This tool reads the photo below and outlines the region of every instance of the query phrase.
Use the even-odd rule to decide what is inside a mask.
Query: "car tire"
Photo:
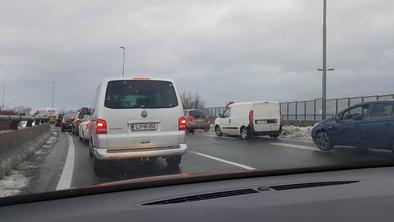
[[[211,129],[209,128],[204,128],[204,131],[207,132]]]
[[[194,134],[194,129],[192,128],[187,130],[192,134]]]
[[[242,141],[243,140],[247,140],[251,137],[250,132],[247,127],[241,127],[240,133]]]
[[[318,148],[323,151],[328,151],[332,149],[334,147],[331,140],[328,135],[325,131],[322,131],[317,133],[314,139],[314,141]]]
[[[104,172],[105,166],[105,162],[102,160],[100,160],[94,157],[93,160],[93,166],[94,172],[96,175],[100,175]]]
[[[279,137],[280,134],[278,133],[272,133],[274,134],[270,134],[270,137],[275,139]]]
[[[217,125],[215,128],[215,132],[218,137],[219,137],[223,136],[223,134],[220,128],[221,127]]]
[[[182,156],[173,156],[175,157],[170,157],[166,158],[167,166],[168,168],[173,169],[179,168],[179,166],[181,162],[182,158]]]
[[[91,139],[89,139],[89,156],[92,157],[93,157],[93,145]]]

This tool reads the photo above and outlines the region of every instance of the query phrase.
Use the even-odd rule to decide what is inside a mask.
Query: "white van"
[[[222,136],[223,134],[234,135],[240,135],[242,139],[247,139],[254,136],[261,135],[268,135],[274,138],[278,137],[280,134],[282,129],[281,124],[280,106],[278,102],[258,101],[253,102],[242,102],[229,104],[219,118],[216,118],[215,123],[215,131],[217,136]]]
[[[153,159],[159,157],[165,158],[169,167],[178,167],[187,148],[185,141],[186,120],[183,115],[183,107],[179,96],[172,81],[168,80],[146,78],[145,76],[138,78],[132,78],[110,79],[104,81],[98,86],[95,101],[92,112],[91,121],[90,153],[94,158],[94,170],[102,170],[102,165],[107,160],[132,158],[136,159]]]
[[[51,114],[51,116],[54,115],[56,116],[57,114],[56,115],[56,110],[52,108],[44,108],[37,110],[36,115],[35,117],[40,118],[48,118]]]

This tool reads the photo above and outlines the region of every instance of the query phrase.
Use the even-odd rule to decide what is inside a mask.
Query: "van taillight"
[[[107,130],[106,121],[102,119],[98,119],[96,122],[96,134],[107,134]]]
[[[252,126],[253,128],[254,124],[254,118],[253,111],[250,111],[249,114],[249,122],[250,126]]]
[[[184,117],[180,117],[178,123],[178,130],[182,131],[185,130],[186,130],[186,118]]]

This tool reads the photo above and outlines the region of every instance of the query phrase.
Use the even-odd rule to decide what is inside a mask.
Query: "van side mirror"
[[[219,118],[223,118],[224,117],[223,113],[219,113]]]

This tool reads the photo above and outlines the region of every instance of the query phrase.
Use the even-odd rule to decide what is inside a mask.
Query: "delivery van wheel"
[[[272,133],[274,134],[270,134],[271,139],[272,138],[276,138],[275,139],[279,137],[280,134],[278,133]]]
[[[219,137],[223,136],[223,133],[222,133],[219,125],[218,124],[215,128],[215,132],[218,137]]]
[[[242,127],[240,132],[241,136],[242,139],[245,140],[249,139],[250,137],[250,133],[248,129],[249,128],[243,127]]]

